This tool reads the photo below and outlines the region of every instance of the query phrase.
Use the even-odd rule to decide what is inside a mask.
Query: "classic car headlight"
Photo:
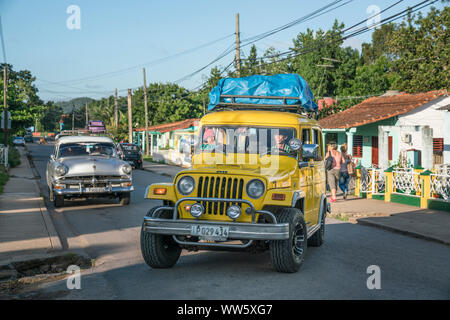
[[[262,181],[257,179],[254,179],[247,183],[246,190],[248,196],[254,199],[258,199],[259,198],[263,195],[265,190],[265,186],[263,182]]]
[[[192,193],[194,189],[195,185],[195,180],[190,176],[184,176],[178,181],[177,186],[178,191],[183,195],[188,195]]]
[[[61,176],[65,175],[68,171],[68,170],[67,166],[63,165],[64,164],[59,164],[55,169],[56,174],[60,176]]]
[[[132,167],[128,164],[123,164],[121,168],[124,173],[126,174],[130,174],[132,170]]]

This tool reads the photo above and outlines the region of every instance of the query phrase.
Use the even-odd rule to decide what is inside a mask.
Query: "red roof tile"
[[[148,127],[149,131],[160,132],[162,133],[176,130],[185,129],[193,126],[197,126],[200,119],[187,119],[185,120],[179,121],[165,124],[161,124]],[[138,132],[145,131],[145,127],[140,127],[142,128],[137,128],[132,131],[134,131]]]
[[[440,96],[448,94],[446,90],[437,90],[423,93],[411,94],[402,93],[397,95],[372,97],[365,100],[359,104],[342,111],[319,120],[319,124],[324,128],[348,128],[355,127],[375,122],[406,113],[434,100]]]

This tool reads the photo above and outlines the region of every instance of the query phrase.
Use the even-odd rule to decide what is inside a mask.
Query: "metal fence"
[[[442,173],[444,174],[438,174],[432,173],[434,174],[430,174],[430,197],[434,200],[440,200],[448,202],[450,202],[450,174]]]
[[[385,174],[383,169],[373,168],[361,168],[360,187],[362,193],[368,193],[382,195],[385,191]]]
[[[8,168],[9,163],[8,162],[8,147],[3,146],[5,145],[0,145],[0,165],[2,165],[6,168]]]
[[[411,168],[397,168],[399,169],[393,170],[393,174],[392,178],[393,188],[392,192],[414,196],[420,196],[422,192],[422,187],[420,181],[420,172],[416,172]]]

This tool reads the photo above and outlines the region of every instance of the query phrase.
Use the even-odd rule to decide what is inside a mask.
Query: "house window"
[[[436,154],[441,154],[443,151],[444,139],[442,138],[433,138],[433,153]]]
[[[362,158],[363,154],[363,137],[360,135],[356,135],[354,136],[353,137],[353,157]]]

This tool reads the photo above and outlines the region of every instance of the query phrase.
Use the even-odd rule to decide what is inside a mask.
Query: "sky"
[[[147,82],[173,82],[186,76],[211,62],[221,53],[235,43],[235,15],[239,12],[241,40],[245,39],[286,24],[329,4],[334,0],[229,0],[225,1],[209,0],[171,0],[166,1],[142,0],[113,1],[109,0],[0,0],[0,13],[2,22],[6,60],[16,70],[30,70],[35,77],[40,99],[60,101],[82,96],[87,96],[96,99],[114,94],[114,89],[118,88],[120,96],[125,96],[128,88],[142,87],[143,77],[142,67],[146,68]],[[376,7],[382,10],[399,0],[344,0],[335,6],[350,1],[345,5],[304,23],[298,24],[255,43],[260,55],[270,46],[280,51],[288,50],[297,34],[309,28],[328,30],[336,18],[348,27],[375,14]],[[234,51],[193,77],[186,79],[179,84],[191,90],[202,84],[213,66],[226,67],[234,60]],[[381,15],[381,19],[396,13],[420,2],[420,0],[404,0]],[[370,41],[371,31],[346,41],[344,45],[360,49],[362,43]],[[250,46],[241,49],[241,58],[248,56]],[[79,21],[75,11],[71,11],[71,6],[79,7]],[[434,6],[441,9],[444,5],[438,2]],[[1,53],[0,60],[5,60]]]

